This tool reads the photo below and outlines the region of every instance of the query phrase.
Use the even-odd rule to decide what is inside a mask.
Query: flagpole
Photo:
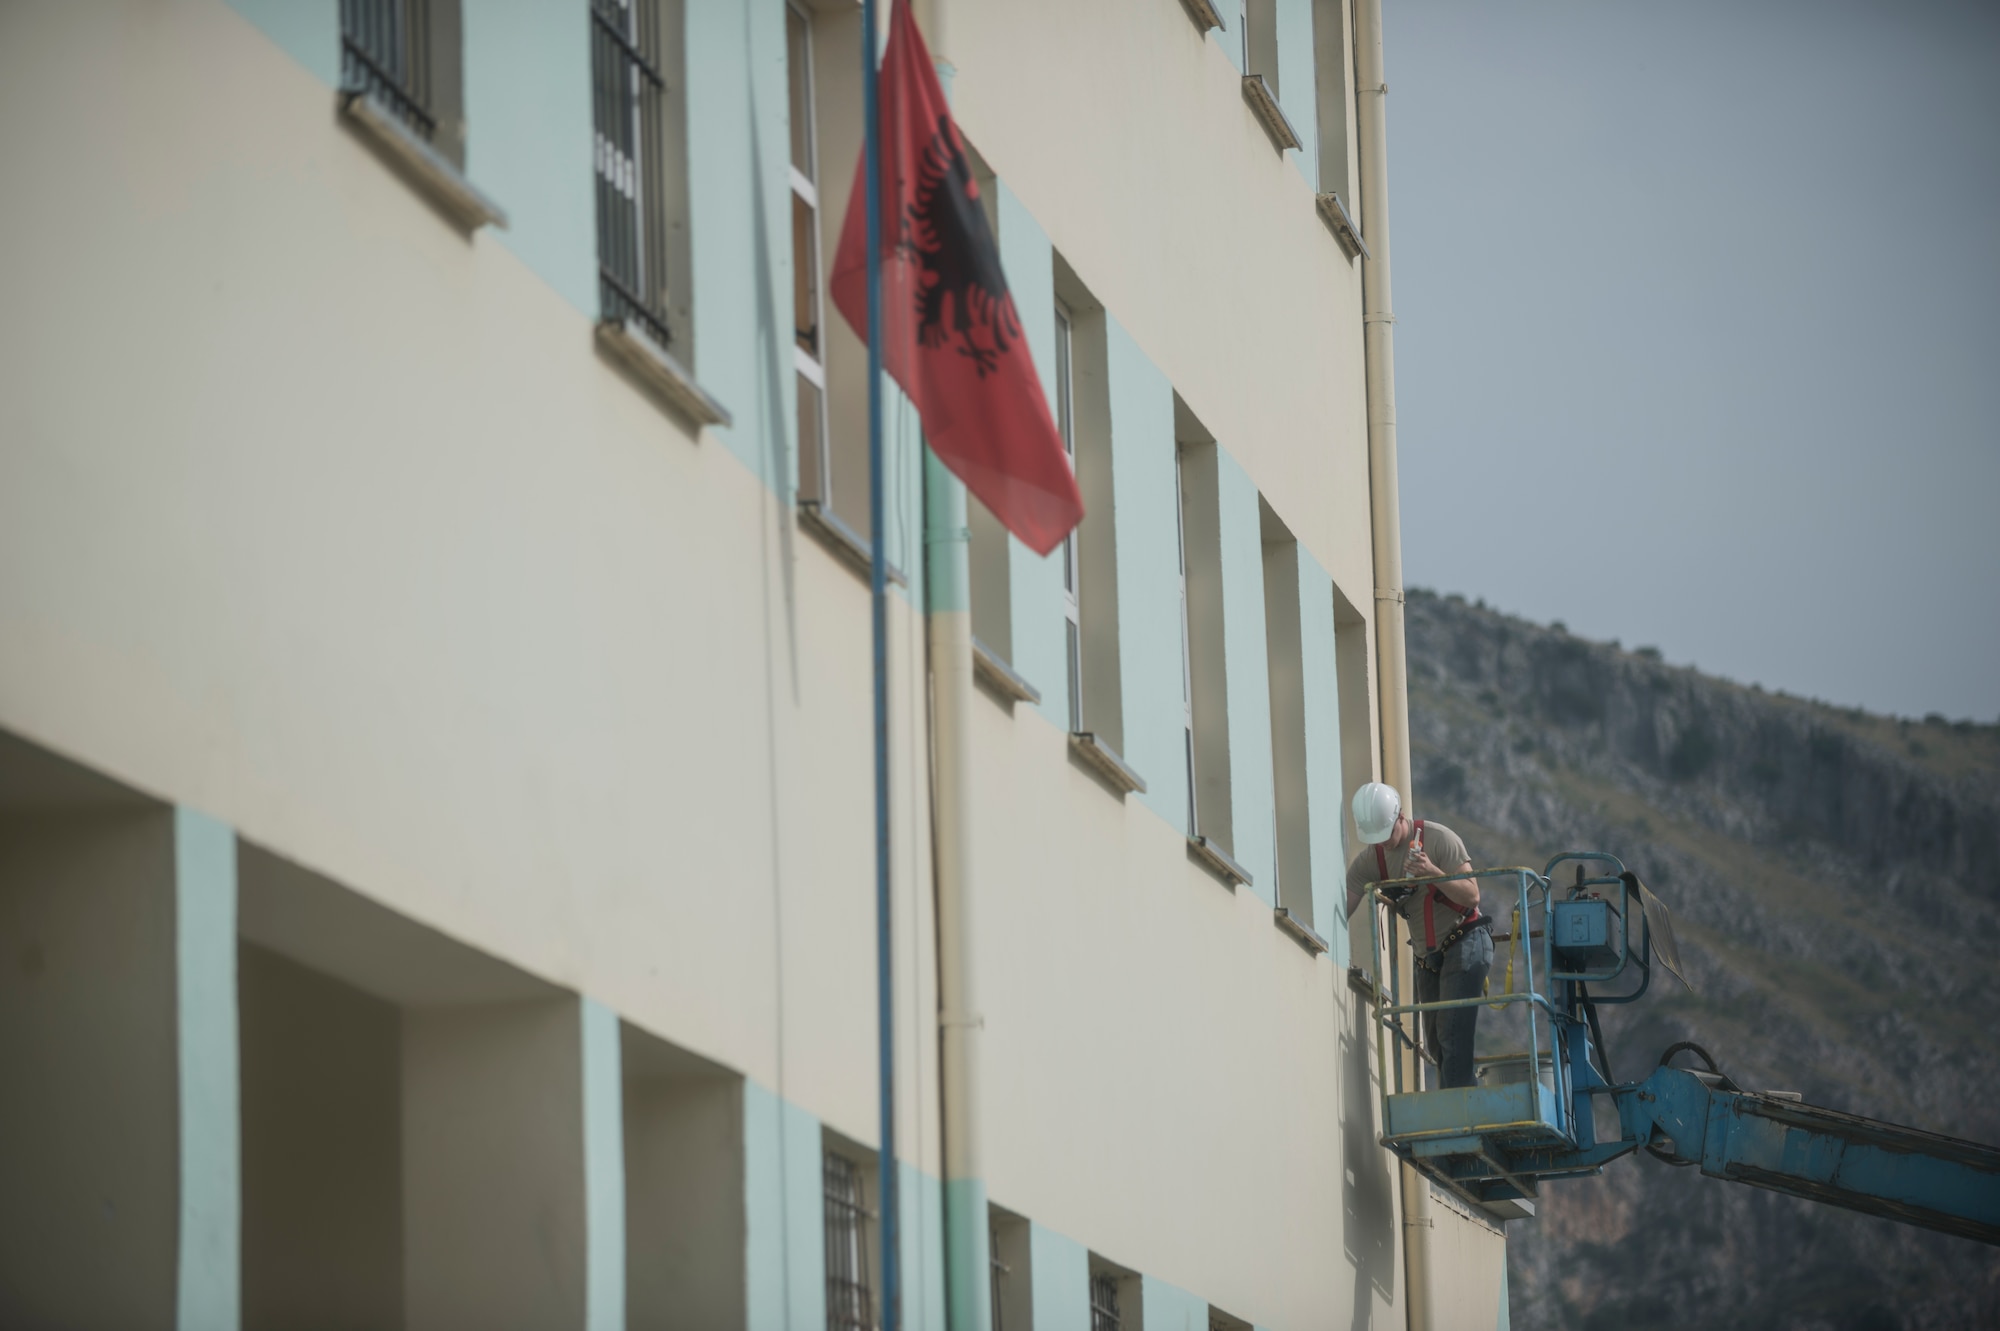
[[[894,1031],[890,869],[886,590],[881,325],[881,157],[877,60],[878,32],[875,0],[862,0],[868,343],[869,458],[874,743],[879,1111],[878,1192],[883,1281],[880,1324],[883,1331],[900,1331],[900,1214],[894,1119]]]

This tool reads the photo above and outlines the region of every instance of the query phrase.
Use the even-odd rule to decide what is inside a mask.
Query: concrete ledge
[[[1372,1004],[1377,1001],[1376,990],[1372,979],[1367,972],[1358,966],[1350,964],[1347,969],[1347,981],[1350,988]]]
[[[811,534],[864,582],[872,585],[872,552],[869,542],[829,509],[812,500],[801,500],[797,506],[800,526]],[[890,564],[885,567],[885,578],[891,584],[907,587],[907,577],[896,566]]]
[[[1243,96],[1260,120],[1275,146],[1281,151],[1300,148],[1302,144],[1268,83],[1260,73],[1243,76],[1242,83]]]
[[[467,234],[485,225],[507,228],[506,212],[469,182],[459,169],[399,119],[380,97],[365,91],[345,89],[337,93],[340,114],[398,166],[402,173]]]
[[[1182,0],[1183,5],[1191,21],[1195,24],[1197,31],[1205,35],[1209,30],[1226,28],[1219,12],[1215,7],[1211,0]]]
[[[972,642],[975,678],[1011,704],[1015,702],[1041,703],[1041,693],[1004,660],[974,637]]]
[[[1336,192],[1327,192],[1316,195],[1316,208],[1321,218],[1332,232],[1350,262],[1357,257],[1368,259],[1373,257],[1345,205]]]
[[[1290,909],[1282,906],[1274,909],[1274,923],[1295,940],[1309,953],[1316,956],[1328,953],[1331,946],[1318,932],[1294,916]]]
[[[1233,889],[1237,885],[1253,885],[1251,873],[1208,837],[1197,834],[1186,837],[1189,856],[1201,863]]]
[[[634,320],[604,320],[597,325],[596,337],[600,347],[627,369],[662,402],[698,426],[709,425],[729,426],[733,420],[730,412],[700,387],[692,374]]]
[[[1127,793],[1145,793],[1147,786],[1143,778],[1125,763],[1123,758],[1091,732],[1072,732],[1069,736],[1070,753],[1122,798]]]

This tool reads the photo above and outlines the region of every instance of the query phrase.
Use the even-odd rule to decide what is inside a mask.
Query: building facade
[[[823,292],[860,145],[860,10],[850,0],[137,0],[0,5],[0,1245],[0,1324],[90,1327],[865,1327],[880,1324],[865,351]],[[972,505],[967,574],[933,577],[941,474],[926,474],[915,412],[892,394],[886,446],[895,1008],[904,1325],[1069,1329],[1400,1327],[1408,1310],[1397,1169],[1377,1143],[1373,1028],[1348,974],[1343,795],[1380,766],[1353,13],[1338,0],[938,0],[918,10],[953,101],[1029,344],[1090,508],[1069,544],[1038,559]],[[968,718],[968,964],[976,978],[978,1177],[945,1178],[929,614],[970,614],[978,689]],[[1505,1324],[1501,1230],[1440,1200],[1430,1215],[1432,1324]],[[975,1301],[947,1280],[946,1212],[983,1211],[990,1258]]]

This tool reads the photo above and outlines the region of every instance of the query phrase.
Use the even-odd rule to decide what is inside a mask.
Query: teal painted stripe
[[[943,1186],[946,1283],[949,1296],[944,1324],[952,1331],[991,1331],[990,1269],[990,1228],[987,1192],[982,1179],[948,1179]]]
[[[746,1291],[747,1326],[753,1331],[787,1331],[793,1327],[823,1327],[826,1321],[821,1124],[815,1117],[747,1079],[743,1084],[743,1114],[745,1147]]]
[[[1109,398],[1115,528],[1120,697],[1124,758],[1149,784],[1141,799],[1170,825],[1185,830],[1187,803],[1183,708],[1173,392],[1169,381],[1113,316],[1105,315],[1107,391]]]
[[[1244,0],[1213,0],[1214,6],[1224,25],[1222,29],[1210,31],[1209,36],[1219,44],[1239,73],[1245,72],[1243,57],[1244,11],[1245,7]]]
[[[608,1007],[587,998],[580,1001],[586,1226],[586,1331],[624,1331],[626,1297],[626,1217],[621,1056],[619,1018]]]
[[[1031,1222],[1029,1236],[1032,1324],[1036,1331],[1091,1331],[1088,1251],[1080,1244],[1055,1231]]]
[[[338,0],[229,0],[230,6],[330,90],[339,84],[340,36]]]
[[[507,211],[508,226],[497,238],[579,312],[594,320],[598,314],[589,19],[586,5],[484,0],[462,6],[464,104],[467,177]]]
[[[1231,830],[1234,857],[1252,874],[1251,890],[1275,907],[1277,881],[1274,830],[1275,801],[1259,494],[1253,481],[1226,448],[1217,447],[1217,485],[1228,723]]]
[[[1148,1331],[1209,1331],[1209,1303],[1186,1291],[1150,1276],[1141,1276],[1141,1325]]]
[[[195,810],[177,806],[174,815],[179,1162],[177,1325],[180,1331],[232,1331],[240,1325],[240,1106],[238,1054],[236,841],[232,829]]]

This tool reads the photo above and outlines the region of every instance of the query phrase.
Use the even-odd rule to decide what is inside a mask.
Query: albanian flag
[[[1028,349],[965,151],[907,0],[895,0],[888,43],[879,75],[881,191],[881,353],[884,367],[917,406],[930,448],[1016,537],[1040,555],[1055,548],[1084,516],[1080,493]],[[865,340],[867,333],[865,149],[855,180],[829,280],[833,303]]]

